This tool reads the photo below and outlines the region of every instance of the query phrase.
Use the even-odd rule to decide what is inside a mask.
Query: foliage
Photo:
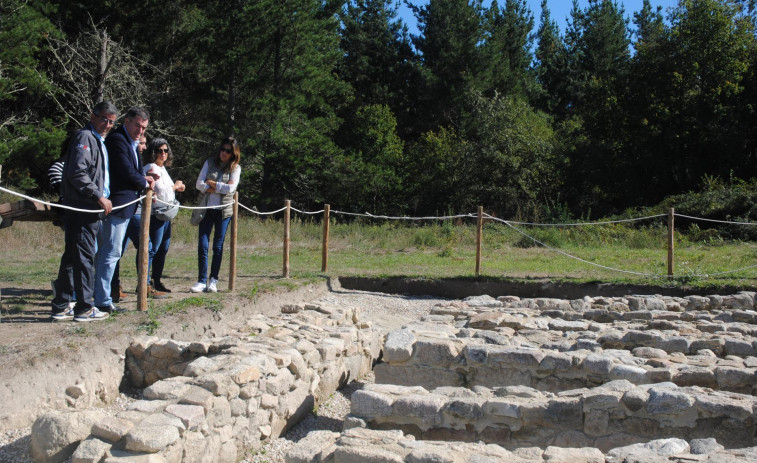
[[[147,106],[152,115],[147,135],[167,137],[176,156],[170,174],[191,186],[202,164],[223,136],[235,135],[242,145],[240,200],[263,211],[278,209],[286,198],[302,209],[319,209],[324,201],[339,209],[398,215],[431,215],[446,211],[469,211],[482,203],[495,215],[534,219],[604,216],[659,203],[664,197],[698,189],[704,178],[757,178],[757,19],[754,0],[682,0],[666,13],[645,0],[639,12],[628,12],[615,0],[574,1],[567,28],[563,34],[542,0],[540,15],[529,10],[527,0],[432,0],[413,9],[420,33],[410,36],[393,0],[293,0],[173,1],[144,0],[138,8],[113,8],[111,2],[27,0],[0,0],[0,160],[3,183],[35,195],[44,194],[47,166],[60,155],[63,139],[86,122],[94,99],[109,98],[122,110],[136,104]],[[191,205],[197,192],[191,187],[179,200]]]

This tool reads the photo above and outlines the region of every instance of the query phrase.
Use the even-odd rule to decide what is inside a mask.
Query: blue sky
[[[564,30],[566,19],[569,16],[572,5],[572,0],[548,0],[548,6],[551,16],[560,26]],[[404,4],[400,4],[399,12],[402,19],[408,25],[411,34],[417,35],[418,31],[414,17],[410,11]],[[618,4],[624,6],[626,15],[632,20],[634,12],[639,11],[643,4],[643,0],[618,0]],[[663,9],[663,15],[665,18],[668,9],[677,5],[678,0],[651,0],[652,7],[661,6]],[[539,18],[541,14],[541,0],[528,0],[529,7],[534,14],[535,22],[535,27],[538,27]],[[428,2],[420,0],[409,0],[412,4],[420,6]],[[588,4],[588,0],[579,0],[579,5],[585,8]],[[490,2],[488,0],[484,0],[484,4],[488,6]],[[500,0],[500,5],[504,5],[504,1]]]

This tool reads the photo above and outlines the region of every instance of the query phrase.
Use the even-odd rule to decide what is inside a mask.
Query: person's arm
[[[233,194],[236,190],[239,183],[240,176],[241,172],[241,168],[238,164],[232,173],[231,173],[229,181],[227,183],[219,182],[216,183],[215,186],[216,193],[223,194]]]
[[[66,174],[68,178],[68,182],[76,189],[80,196],[90,198],[93,202],[97,202],[103,195],[103,191],[97,185],[91,177],[90,170],[90,166],[96,163],[95,156],[99,154],[99,147],[96,140],[91,136],[87,136],[86,131],[80,131],[73,137],[69,146],[69,155],[67,159]]]
[[[208,161],[206,161],[203,166],[196,182],[196,189],[204,193],[211,187],[205,182],[207,174],[208,168]]]

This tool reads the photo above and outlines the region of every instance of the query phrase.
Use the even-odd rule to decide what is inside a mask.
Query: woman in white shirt
[[[184,184],[181,180],[173,181],[165,168],[171,166],[173,157],[172,151],[167,141],[163,138],[154,138],[149,144],[143,155],[145,163],[144,169],[145,173],[151,172],[157,174],[157,178],[153,186],[155,197],[163,202],[156,202],[154,206],[163,206],[167,203],[172,204],[175,198],[175,192],[182,192],[186,189]],[[160,220],[153,213],[150,218],[150,235],[148,269],[148,274],[151,274],[151,289],[164,292],[172,292],[161,282],[166,255],[169,249],[171,234],[171,221]]]
[[[208,209],[199,225],[198,252],[198,281],[190,288],[190,292],[216,292],[222,257],[225,236],[233,211],[233,197],[239,183],[241,168],[239,164],[241,156],[240,148],[236,140],[232,137],[228,137],[221,141],[218,153],[206,160],[196,182],[196,188],[202,193],[208,195],[207,202],[208,207],[224,205],[222,208]],[[215,228],[212,244],[213,254],[208,280],[208,252],[210,233]]]

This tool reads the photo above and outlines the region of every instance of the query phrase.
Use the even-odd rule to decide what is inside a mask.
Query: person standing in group
[[[190,288],[190,292],[216,292],[219,273],[222,260],[223,247],[225,236],[233,211],[233,196],[238,187],[241,173],[240,161],[241,153],[239,146],[235,138],[227,137],[221,142],[218,154],[206,160],[196,182],[196,188],[202,193],[207,195],[207,207],[224,205],[223,208],[207,209],[203,218],[199,225],[198,254],[198,281]],[[208,262],[208,250],[210,234],[215,229],[212,243],[213,255],[210,270],[210,278],[207,280]]]
[[[144,190],[153,188],[154,177],[143,174],[141,160],[137,154],[137,146],[148,125],[149,115],[145,108],[133,107],[127,111],[123,125],[106,137],[105,142],[109,158],[109,165],[111,193],[110,198],[114,207],[124,206],[106,217],[98,234],[98,249],[95,264],[96,279],[94,299],[98,310],[106,312],[117,312],[123,310],[113,304],[111,296],[111,282],[116,264],[120,258],[126,229],[130,219],[135,214],[138,204],[139,194]]]
[[[155,138],[150,143],[144,155],[145,166],[144,171],[158,173],[158,178],[154,184],[155,197],[163,203],[156,203],[150,218],[148,275],[151,275],[150,290],[164,293],[171,292],[161,281],[166,255],[170,246],[171,230],[171,221],[158,218],[154,213],[165,203],[173,204],[175,197],[175,192],[183,192],[186,188],[181,180],[173,181],[165,168],[171,166],[173,158],[171,147],[164,138]]]
[[[134,215],[129,220],[123,242],[121,253],[122,255],[126,250],[130,239],[135,245],[136,249],[140,232],[140,221],[141,203],[139,203]],[[111,298],[114,303],[117,303],[128,296],[123,290],[120,279],[120,258],[116,264],[111,282]],[[141,160],[148,142],[144,133],[139,139],[137,147],[137,155]]]
[[[94,302],[96,240],[100,229],[102,216],[110,217],[112,206],[110,199],[109,158],[104,138],[113,126],[118,115],[118,110],[111,102],[105,101],[95,105],[90,115],[90,123],[74,135],[70,142],[63,171],[61,189],[64,205],[93,212],[67,210],[65,216],[65,249],[61,259],[58,278],[54,283],[55,289],[51,316],[52,320],[64,320],[72,318],[80,323],[105,319],[109,314],[99,311]],[[69,268],[73,269],[73,288],[68,276]],[[75,293],[76,299],[74,307],[70,309],[69,304]],[[103,213],[94,213],[100,209]]]

